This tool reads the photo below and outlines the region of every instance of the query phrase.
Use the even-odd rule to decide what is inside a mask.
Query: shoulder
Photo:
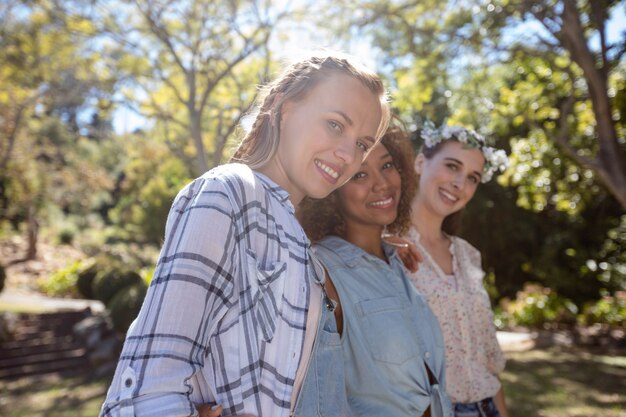
[[[208,171],[203,175],[192,182],[189,186],[192,190],[192,194],[198,194],[201,199],[221,196],[231,201],[232,205],[241,207],[252,200],[263,200],[266,190],[251,168],[243,164],[237,164],[233,163],[218,166]]]
[[[264,189],[254,174],[254,171],[247,165],[236,163],[221,165],[212,169],[199,178],[209,182],[215,182],[217,186],[221,186],[238,194],[250,192],[258,188]]]
[[[474,264],[481,265],[481,255],[480,251],[464,239],[457,236],[451,236],[454,245],[454,249],[457,255],[462,257],[467,258]]]
[[[313,249],[316,255],[328,269],[332,269],[336,267],[342,267],[347,265],[348,259],[352,259],[354,255],[353,245],[346,241],[336,236],[327,236],[322,239],[313,245]]]

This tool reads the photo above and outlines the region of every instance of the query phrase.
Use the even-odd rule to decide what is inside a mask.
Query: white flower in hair
[[[445,125],[439,128],[437,128],[432,121],[426,121],[421,132],[421,136],[424,141],[424,146],[431,149],[444,140],[456,140],[466,146],[472,148],[479,149],[483,154],[485,158],[485,163],[481,182],[485,183],[491,180],[495,172],[503,172],[508,166],[508,158],[504,150],[498,150],[487,145],[485,137],[470,129],[459,126],[451,126]]]

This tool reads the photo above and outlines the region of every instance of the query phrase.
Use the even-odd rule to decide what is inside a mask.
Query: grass
[[[507,369],[502,376],[508,404],[512,417],[626,417],[626,355],[608,355],[596,354],[585,351],[568,351],[556,348],[507,353]],[[23,378],[15,381],[1,381],[0,386],[0,415],[4,417],[77,417],[97,416],[110,381],[111,375],[101,377],[85,376],[62,377],[58,376],[34,377]]]
[[[0,386],[0,416],[7,417],[93,417],[98,415],[107,389],[111,379],[111,375],[99,377],[87,376],[79,376],[63,377],[59,375],[49,375],[47,376],[27,377],[12,381],[1,381]]]
[[[509,408],[513,417],[626,417],[626,356],[610,356],[582,351],[566,351],[556,348],[541,350],[532,350],[524,352],[509,352],[507,366],[502,378]]]

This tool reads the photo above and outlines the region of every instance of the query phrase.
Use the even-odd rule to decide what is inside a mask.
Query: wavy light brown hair
[[[407,231],[411,222],[411,203],[417,190],[417,176],[413,164],[413,150],[405,130],[396,126],[390,126],[382,138],[381,143],[391,155],[393,162],[401,177],[401,194],[398,206],[398,214],[394,222],[386,226],[387,232],[395,234],[401,234]],[[328,235],[344,236],[345,230],[345,222],[338,209],[337,194],[337,189],[327,197],[323,199],[313,199],[306,196],[299,206],[296,214],[302,226],[310,240],[315,242]]]
[[[261,94],[258,101],[258,113],[250,130],[242,140],[229,162],[241,162],[255,169],[265,166],[276,153],[280,138],[280,124],[282,105],[287,101],[298,101],[303,99],[310,90],[331,74],[335,73],[348,75],[357,79],[375,95],[379,97],[382,113],[381,121],[375,139],[378,141],[389,125],[390,113],[388,97],[382,81],[378,75],[341,54],[334,53],[322,55],[314,55],[289,66],[279,77],[267,86]]]

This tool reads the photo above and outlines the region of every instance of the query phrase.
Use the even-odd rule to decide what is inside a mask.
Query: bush
[[[3,265],[1,263],[0,265],[0,291],[1,293],[4,288],[6,277],[6,271]]]
[[[127,287],[137,284],[143,284],[141,276],[136,272],[122,268],[117,265],[114,265],[105,270],[98,272],[94,280],[92,288],[94,297],[98,300],[102,301],[107,306],[114,296],[121,290]]]
[[[578,310],[575,304],[570,300],[559,295],[549,288],[544,287],[538,284],[527,283],[522,291],[518,292],[515,300],[511,301],[505,299],[501,301],[501,313],[498,314],[498,319],[503,324],[509,327],[514,326],[522,326],[536,328],[544,327],[549,324],[574,324]]]
[[[118,291],[113,297],[107,306],[115,330],[125,334],[128,328],[139,312],[148,287],[143,282],[139,282],[127,287],[122,291]]]
[[[578,318],[579,323],[584,325],[599,324],[605,324],[614,327],[626,327],[626,292],[622,291],[617,291],[613,296],[605,294],[601,299],[591,303],[587,303]]]
[[[76,233],[76,232],[73,228],[65,227],[59,232],[58,236],[58,240],[59,244],[64,245],[70,245],[73,243]]]
[[[81,267],[83,261],[79,260],[71,264],[67,267],[54,273],[47,279],[40,280],[40,289],[46,294],[53,297],[71,297],[75,298],[79,296],[77,288],[78,273]]]
[[[85,264],[78,272],[77,282],[76,283],[78,291],[83,298],[90,299],[94,299],[93,288],[93,283],[97,274],[99,270],[103,269],[103,262],[99,259],[93,259]]]

